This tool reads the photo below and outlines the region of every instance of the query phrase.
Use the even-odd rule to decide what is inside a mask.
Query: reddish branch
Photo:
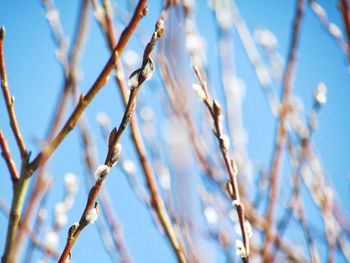
[[[5,28],[1,26],[0,31],[0,68],[1,86],[7,109],[10,121],[10,125],[16,140],[22,159],[24,159],[27,155],[26,147],[21,133],[19,127],[14,109],[14,97],[11,98],[10,92],[9,90],[7,77],[5,63],[4,52],[4,48]]]
[[[151,40],[147,45],[144,52],[142,65],[140,69],[134,72],[137,74],[137,83],[131,89],[125,112],[119,126],[118,131],[115,127],[110,134],[108,150],[105,162],[105,166],[112,167],[119,158],[115,160],[115,150],[123,133],[130,122],[136,106],[136,97],[142,84],[148,77],[144,74],[146,68],[149,67],[150,59],[150,55],[157,41],[163,34],[163,21],[159,20],[156,25],[156,29]],[[88,200],[77,229],[74,232],[74,234],[68,236],[67,243],[59,261],[60,262],[64,262],[70,256],[70,252],[74,244],[80,233],[88,223],[86,216],[88,212],[94,206],[97,195],[99,193],[103,180],[98,179],[90,191]],[[170,241],[174,248],[179,261],[180,262],[186,262],[185,256],[180,248],[169,218],[165,213],[165,209],[163,203],[159,200],[155,200],[159,202],[154,204],[156,211],[163,213],[160,219],[168,236],[171,238]]]
[[[2,150],[2,155],[6,163],[10,173],[12,182],[15,183],[19,178],[19,177],[16,166],[13,160],[9,149],[8,144],[3,134],[1,128],[0,130],[0,146]]]
[[[202,88],[205,94],[203,101],[209,112],[212,118],[214,125],[214,133],[218,140],[220,145],[221,153],[225,163],[229,177],[229,181],[227,184],[228,192],[236,209],[237,214],[239,221],[240,226],[245,250],[242,256],[243,262],[249,262],[249,239],[248,234],[245,227],[246,223],[244,212],[244,208],[243,204],[240,199],[237,177],[238,172],[234,161],[230,159],[228,152],[228,147],[227,142],[225,142],[224,136],[222,128],[222,111],[220,106],[215,100],[211,101],[208,91],[206,83],[198,69],[194,67],[195,72]]]
[[[130,126],[132,139],[136,149],[146,180],[150,194],[152,207],[155,211],[159,220],[172,247],[180,263],[181,262],[187,262],[183,251],[179,244],[161,196],[158,189],[155,177],[145,151],[139,127],[136,118],[130,117]],[[97,18],[104,32],[107,39],[108,45],[112,51],[115,42],[114,31],[112,27],[110,13],[108,11],[104,13],[104,17],[99,16]],[[128,107],[128,101],[127,88],[123,79],[120,64],[116,64],[116,78],[123,100],[125,106]],[[161,19],[165,19],[169,5],[166,6],[161,16]],[[97,4],[94,8],[98,9]],[[144,53],[144,62],[146,57]],[[131,90],[131,94],[135,91]]]
[[[270,188],[268,204],[266,215],[267,223],[267,227],[265,231],[265,242],[264,240],[262,251],[264,262],[270,262],[269,255],[269,251],[275,227],[274,217],[276,202],[278,196],[279,186],[278,177],[279,171],[283,157],[282,156],[282,152],[285,144],[286,136],[286,131],[285,124],[289,109],[290,104],[289,104],[292,86],[292,80],[294,72],[296,60],[297,46],[299,39],[300,28],[304,7],[304,0],[298,0],[295,18],[294,17],[292,36],[287,63],[287,67],[283,76],[283,88],[282,101],[280,113],[280,118],[278,123],[275,148],[273,156],[270,180]]]
[[[104,189],[101,189],[99,197],[101,204],[101,208],[103,215],[104,215],[109,226],[113,242],[118,251],[123,262],[128,263],[133,262],[130,256],[124,239],[122,229],[115,216],[113,212],[113,204],[109,200],[107,193]],[[95,167],[97,167],[97,163],[91,150],[93,148],[92,143],[93,143],[87,124],[83,118],[80,122],[79,127],[83,143],[84,148],[85,162],[86,168],[93,177]]]

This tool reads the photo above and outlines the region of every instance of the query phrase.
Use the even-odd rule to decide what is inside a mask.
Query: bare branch
[[[16,140],[22,159],[24,159],[27,155],[26,147],[21,133],[19,127],[16,116],[14,108],[14,104],[15,100],[14,97],[11,97],[8,82],[6,71],[4,53],[5,27],[0,27],[0,68],[1,86],[6,105],[10,121],[10,125]]]

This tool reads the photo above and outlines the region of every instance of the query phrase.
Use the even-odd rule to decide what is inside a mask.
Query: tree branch
[[[15,112],[14,107],[14,101],[15,103],[14,97],[11,97],[9,89],[6,71],[4,53],[5,28],[1,26],[0,31],[0,68],[1,86],[6,105],[10,121],[10,125],[16,140],[22,159],[24,159],[27,155],[27,153],[24,141],[22,135],[20,131]]]

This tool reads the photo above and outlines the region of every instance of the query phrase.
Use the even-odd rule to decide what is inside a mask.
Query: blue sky
[[[318,118],[318,126],[313,138],[313,145],[320,155],[328,181],[336,189],[337,197],[345,211],[350,211],[349,192],[350,164],[350,118],[350,83],[347,60],[335,41],[323,28],[319,20],[307,5],[303,22],[294,82],[293,92],[303,100],[306,114],[311,110],[313,92],[318,83],[322,81],[328,86],[327,103],[320,112]],[[5,0],[0,2],[0,24],[6,26],[5,54],[8,76],[11,92],[16,98],[16,113],[28,147],[35,156],[38,151],[38,143],[44,139],[58,95],[63,85],[62,70],[55,56],[55,46],[50,33],[43,8],[40,1],[14,1]],[[117,216],[122,224],[127,244],[136,262],[176,262],[167,242],[153,225],[152,220],[146,208],[139,203],[119,169],[114,167],[106,185],[111,194]],[[245,81],[246,93],[243,105],[243,120],[248,136],[248,153],[253,163],[269,165],[271,158],[276,123],[268,107],[253,69],[248,60],[237,34],[233,33],[234,43],[235,65],[238,76]],[[237,5],[251,32],[258,28],[266,28],[276,35],[278,42],[278,50],[285,60],[287,55],[291,32],[291,25],[294,15],[295,1],[237,1]],[[86,192],[83,181],[82,153],[80,149],[80,142],[77,131],[73,131],[57,150],[50,160],[50,173],[54,179],[54,186],[48,200],[48,213],[52,213],[53,206],[63,197],[63,175],[68,172],[76,173],[80,178],[80,187],[73,210],[69,214],[69,224],[78,221],[86,200]],[[102,34],[90,11],[89,33],[80,66],[82,74],[79,87],[82,92],[86,92],[97,77],[109,56]],[[102,111],[108,114],[114,126],[118,125],[122,111],[121,102],[113,81],[109,81],[106,86],[96,97],[87,111],[101,161],[105,157],[106,144],[95,121],[96,114]],[[208,59],[209,83],[215,87],[220,85],[218,67],[217,33],[214,18],[204,1],[197,1],[196,13],[197,29],[205,40]],[[96,228],[89,226],[83,232],[75,246],[73,253],[75,262],[97,262],[107,262],[108,256],[103,250]],[[77,11],[81,1],[57,1],[57,5],[65,34],[72,41]],[[151,0],[148,16],[141,21],[138,33],[149,38],[160,10],[161,2]],[[0,197],[10,204],[12,190],[4,161],[0,160]],[[0,110],[0,126],[8,140],[17,164],[19,159],[11,132],[8,125],[6,110]],[[336,1],[319,1],[327,12],[330,21],[343,28]],[[154,93],[161,89],[159,82],[155,79],[145,84],[145,90],[140,95],[155,99]],[[136,158],[127,132],[122,140],[124,157],[130,159]],[[140,56],[143,49],[139,41],[134,37],[125,49],[134,49]],[[129,12],[124,1],[117,1],[116,13],[120,10],[129,17]],[[0,249],[4,247],[6,227],[0,227]],[[279,95],[282,87],[279,81],[273,84],[274,91]],[[60,248],[64,245],[65,229],[63,229],[60,241]],[[7,222],[6,218],[0,214],[0,225],[5,226]],[[118,32],[122,30],[124,24],[116,20]],[[162,105],[150,103],[153,108],[159,109]],[[147,104],[150,99],[141,99],[141,104]],[[0,99],[0,108],[4,109],[4,102]],[[205,244],[212,249],[218,249],[211,244]],[[313,213],[309,217],[317,221]],[[40,252],[35,256],[40,259]],[[196,206],[195,213],[200,211]]]

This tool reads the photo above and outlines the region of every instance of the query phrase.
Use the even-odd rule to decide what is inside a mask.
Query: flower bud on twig
[[[69,228],[68,233],[68,238],[71,239],[74,235],[79,226],[79,223],[77,222],[75,223]]]
[[[102,181],[108,176],[110,168],[106,165],[101,165],[96,169],[95,176],[96,180],[98,180]]]
[[[195,84],[192,85],[192,87],[194,91],[198,97],[199,99],[204,101],[207,97],[206,94],[203,89],[200,85],[195,83]]]
[[[5,28],[6,27],[2,26],[0,28],[0,41],[2,41],[5,37],[6,33]]]
[[[326,95],[327,93],[327,89],[326,85],[322,82],[318,84],[316,90],[314,94],[314,99],[318,106],[320,106],[326,103],[327,99]]]
[[[222,108],[220,104],[217,100],[213,100],[213,109],[215,116],[220,116],[222,112]]]
[[[137,88],[139,85],[139,75],[141,71],[141,69],[138,69],[134,71],[130,76],[128,81],[128,85],[129,85],[131,89]]]
[[[246,250],[242,241],[237,239],[235,243],[236,253],[236,255],[241,256],[239,257],[243,258],[247,257]]]
[[[85,220],[90,224],[94,224],[98,217],[99,213],[99,206],[97,202],[95,202],[95,206],[88,211],[85,217]]]
[[[147,60],[147,61],[144,67],[141,72],[141,74],[145,81],[146,80],[150,80],[153,75],[154,69],[154,65],[153,60],[149,57]]]
[[[119,161],[121,154],[122,149],[122,145],[121,144],[117,144],[114,148],[113,146],[111,158],[112,167],[113,166]]]

